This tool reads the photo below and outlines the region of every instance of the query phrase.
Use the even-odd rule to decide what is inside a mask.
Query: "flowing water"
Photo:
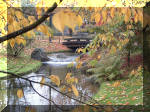
[[[7,81],[7,83],[6,85],[6,81],[0,81],[1,87],[4,87],[2,88],[1,88],[4,93],[4,94],[0,96],[0,101],[1,105],[3,105],[7,102],[8,105],[53,105],[53,104],[39,95],[40,94],[45,97],[52,100],[58,105],[76,105],[81,104],[81,103],[62,95],[58,92],[46,86],[40,86],[42,85],[36,83],[32,83],[33,86],[34,87],[32,88],[29,82],[22,79],[19,79],[15,78],[17,79],[12,79]],[[75,58],[77,58],[79,56],[73,53],[53,53],[49,55],[49,57],[50,61],[46,62],[43,62],[43,64],[37,72],[31,73],[24,76],[25,77],[30,79],[31,80],[40,82],[41,80],[41,76],[39,75],[44,75],[48,77],[48,76],[53,75],[58,75],[62,81],[63,80],[64,80],[66,75],[68,72],[72,72],[74,76],[78,78],[79,79],[79,83],[76,86],[80,93],[83,95],[77,99],[80,100],[84,102],[90,99],[89,98],[88,96],[92,97],[91,96],[95,93],[96,93],[97,88],[96,86],[91,84],[90,81],[87,80],[87,77],[78,70],[75,69],[75,67],[71,69],[68,69],[67,66],[70,63],[74,63],[75,66],[76,62],[75,64]],[[17,90],[21,88],[23,88],[24,96],[25,97],[19,98],[17,96]],[[50,84],[50,79],[45,79],[45,82]],[[33,88],[37,91],[39,94],[38,94],[33,90]],[[75,98],[73,94],[70,95],[70,96]],[[58,91],[60,89],[56,87],[55,87]],[[6,93],[6,87],[7,89],[7,96]],[[83,97],[83,96],[87,96],[85,97]]]

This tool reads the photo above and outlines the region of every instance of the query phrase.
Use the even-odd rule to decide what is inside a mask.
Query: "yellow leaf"
[[[70,28],[74,31],[74,29],[77,25],[80,26],[82,25],[82,19],[80,15],[77,15],[69,9],[65,9],[63,10],[62,10],[58,12],[53,16],[52,21],[52,22],[57,29],[61,32],[63,33],[65,26],[69,27]]]
[[[25,47],[26,41],[23,37],[19,36],[18,35],[15,39],[16,43],[19,45],[22,43]]]
[[[41,88],[45,82],[45,78],[43,76],[40,82]]]
[[[111,53],[116,53],[116,48],[117,47],[113,46],[111,48]]]
[[[71,74],[73,73],[67,73],[66,78],[65,76],[65,80],[67,80],[71,78]]]
[[[23,93],[22,89],[18,89],[17,92],[17,94],[18,98],[22,98],[23,97]]]
[[[120,81],[116,81],[115,83],[114,81],[113,87],[117,87],[120,86]]]
[[[74,94],[75,94],[76,97],[80,96],[79,95],[78,91],[74,85],[72,85],[72,89]]]
[[[70,88],[68,88],[68,92],[71,92],[73,90]]]
[[[21,23],[24,27],[30,24],[28,20],[25,18],[24,18],[20,21],[20,25]]]
[[[15,15],[17,16],[17,19],[23,19],[24,17],[23,18],[23,13],[22,13],[19,11],[15,11]]]
[[[60,85],[60,81],[59,77],[55,75],[51,75],[50,77],[51,81],[57,85],[58,87]]]
[[[13,32],[14,30],[14,29],[13,25],[8,25],[8,34]]]
[[[11,24],[14,20],[13,16],[9,15],[7,15],[7,20],[8,24]]]
[[[76,66],[77,69],[80,69],[82,65],[82,62],[79,62]]]
[[[78,15],[77,18],[77,22],[78,26],[81,26],[83,22],[83,21],[80,15]]]
[[[49,35],[49,33],[48,26],[44,25],[41,25],[36,28],[37,30],[38,31],[39,31],[45,34],[45,35]]]
[[[77,50],[78,54],[79,53],[83,51],[83,50],[84,49],[80,48],[78,49]]]
[[[55,14],[52,19],[52,22],[55,27],[56,28],[61,32],[63,33],[65,27],[64,22],[62,18],[64,18],[64,12],[59,12]],[[61,21],[60,22],[60,20],[61,20]]]
[[[28,18],[30,22],[30,24],[31,24],[37,20],[32,16],[28,16]]]
[[[107,12],[108,11],[104,10],[102,12],[103,21],[105,22],[107,18]]]
[[[98,61],[101,57],[101,55],[98,55],[97,57]]]
[[[10,46],[13,48],[15,44],[15,39],[11,39],[10,42]]]
[[[78,79],[76,77],[75,79],[75,83],[78,83]]]
[[[110,14],[112,18],[114,18],[115,12],[115,8],[112,7],[110,11]]]
[[[80,57],[77,57],[75,60],[77,63],[80,59]]]
[[[61,93],[62,92],[65,92],[66,90],[66,86],[64,86],[60,88]]]
[[[95,21],[97,24],[100,20],[100,15],[101,14],[97,13],[95,15]]]

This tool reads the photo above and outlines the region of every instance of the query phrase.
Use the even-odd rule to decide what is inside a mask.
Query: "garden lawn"
[[[102,83],[102,84],[98,92],[94,97],[95,99],[99,101],[100,104],[105,105],[142,105],[143,103],[143,81],[142,77],[138,77],[140,78],[134,78],[123,81],[122,79],[122,81],[118,81],[106,82]]]
[[[29,57],[31,56],[28,56],[24,57],[7,57],[7,58],[5,57],[0,59],[1,62],[4,62],[2,63],[0,63],[0,68],[1,66],[0,70],[6,71],[7,70],[9,72],[16,73],[14,74],[22,75],[32,72],[36,70],[41,66],[41,62],[39,61],[34,60]],[[0,78],[7,76],[8,75],[4,74],[0,73]]]

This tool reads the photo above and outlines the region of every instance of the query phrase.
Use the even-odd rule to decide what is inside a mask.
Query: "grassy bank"
[[[143,103],[143,81],[142,77],[138,78],[134,78],[126,80],[116,81],[106,82],[102,83],[102,84],[99,90],[95,96],[93,97],[97,100],[103,105],[142,105]]]
[[[23,57],[6,57],[8,58],[4,57],[0,58],[0,62],[3,62],[1,63],[0,64],[1,67],[0,70],[6,71],[7,70],[9,72],[16,73],[14,74],[22,75],[32,72],[36,70],[41,66],[41,62],[39,61],[34,60],[29,57],[31,56],[27,56]],[[7,76],[6,74],[0,73],[0,77],[1,79]]]

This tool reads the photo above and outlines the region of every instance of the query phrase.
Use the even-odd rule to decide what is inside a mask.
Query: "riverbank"
[[[4,62],[2,63],[0,63],[1,68],[0,70],[6,71],[14,73],[18,75],[23,75],[36,71],[42,64],[40,61],[34,60],[29,57],[31,56],[21,56],[17,57],[7,56],[7,59],[6,56],[2,56],[0,59],[1,62]],[[0,79],[7,79],[5,78],[9,79],[11,76],[6,77],[7,75],[2,73],[0,73]]]
[[[34,60],[30,58],[32,51],[36,48],[43,48],[47,54],[55,53],[60,52],[66,52],[71,51],[70,49],[63,45],[62,45],[61,41],[59,44],[58,38],[54,38],[54,39],[50,44],[49,39],[49,38],[40,39],[39,37],[39,39],[35,39],[29,46],[25,47],[25,48],[21,55],[16,57],[11,56],[7,56],[7,54],[5,53],[1,55],[0,64],[1,67],[0,70],[2,70],[14,73],[18,75],[24,75],[35,71],[43,64],[40,61]],[[0,79],[6,79],[6,77],[7,75],[3,73],[0,73]]]
[[[105,81],[100,84],[98,92],[93,96],[94,99],[98,101],[101,105],[143,105],[143,78],[142,71],[140,74],[142,75],[138,75],[138,70],[139,66],[141,69],[143,61],[142,54],[141,52],[137,52],[133,54],[131,54],[130,62],[130,66],[128,69],[128,58],[126,57],[122,57],[123,60],[125,60],[122,66],[125,70],[121,76],[122,76],[121,80],[107,81]],[[90,60],[97,59],[97,58],[99,55],[103,55],[99,52],[101,51],[97,52],[91,57],[86,54],[81,57],[81,61],[86,62],[88,66],[88,62],[89,64]],[[133,77],[130,77],[130,76],[132,72]],[[91,73],[90,75],[92,75]],[[88,67],[87,68],[88,70]],[[132,71],[133,70],[135,71]]]

